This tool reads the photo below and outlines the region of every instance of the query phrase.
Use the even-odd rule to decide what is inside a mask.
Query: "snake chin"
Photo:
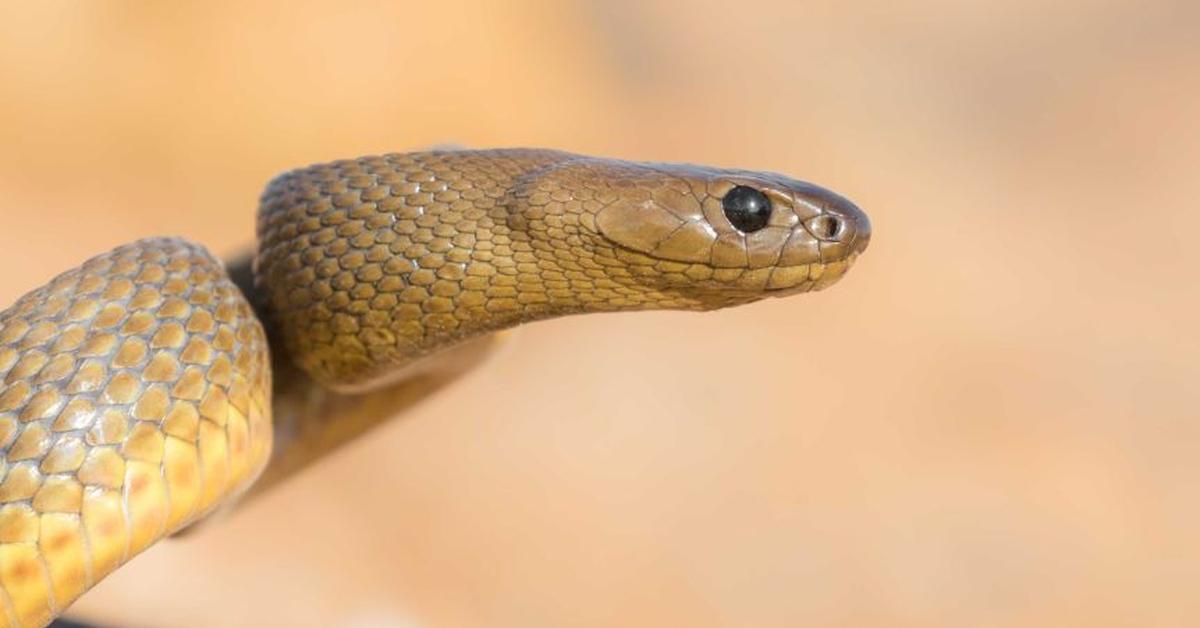
[[[852,253],[843,259],[824,263],[815,263],[775,267],[763,292],[772,297],[784,297],[802,293],[822,290],[834,284],[844,276],[857,259],[859,253]]]

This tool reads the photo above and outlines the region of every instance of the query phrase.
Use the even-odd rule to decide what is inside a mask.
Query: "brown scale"
[[[92,259],[23,297],[0,317],[0,626],[42,626],[108,573],[153,543],[190,525],[245,491],[266,468],[258,487],[271,485],[477,365],[491,344],[489,333],[529,321],[575,313],[651,309],[705,310],[818,289],[835,282],[865,248],[870,234],[866,217],[851,202],[818,187],[774,174],[599,159],[552,151],[519,149],[414,153],[336,162],[295,171],[273,180],[263,195],[253,279],[248,261],[231,267],[233,278],[202,247],[177,239],[142,240]],[[769,205],[769,214],[748,230],[736,227],[725,204],[739,186]],[[242,294],[251,294],[267,330]]]

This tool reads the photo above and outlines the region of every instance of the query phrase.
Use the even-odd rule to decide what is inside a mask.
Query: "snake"
[[[227,266],[194,241],[173,237],[141,239],[92,258],[21,297],[0,315],[0,626],[26,628],[46,625],[101,579],[157,542],[190,527],[386,419],[394,410],[481,360],[489,340],[522,323],[566,315],[637,310],[711,310],[823,289],[839,280],[866,248],[871,234],[868,216],[848,199],[817,185],[768,172],[592,157],[549,149],[464,149],[395,153],[314,165],[284,173],[270,182],[259,200],[254,253]]]

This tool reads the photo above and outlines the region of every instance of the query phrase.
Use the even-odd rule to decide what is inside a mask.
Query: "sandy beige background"
[[[180,233],[228,255],[252,238],[256,196],[272,174],[304,163],[453,141],[472,146],[539,145],[635,159],[682,160],[781,171],[838,189],[871,213],[876,236],[857,268],[832,291],[705,315],[665,313],[580,317],[527,326],[510,349],[455,386],[304,475],[185,541],[167,543],[140,557],[76,604],[74,615],[117,626],[578,627],[609,626],[1193,626],[1200,618],[1200,396],[1197,392],[1200,159],[1200,14],[1190,2],[871,2],[837,8],[782,1],[593,1],[483,3],[10,2],[0,5],[0,296],[4,303],[88,256],[139,236]]]

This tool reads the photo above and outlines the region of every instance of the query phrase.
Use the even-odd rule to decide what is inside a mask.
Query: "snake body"
[[[600,159],[544,149],[412,152],[334,162],[289,172],[269,183],[260,204],[253,284],[238,286],[203,247],[178,238],[140,240],[91,259],[19,299],[0,316],[0,626],[44,626],[97,581],[153,543],[194,523],[247,490],[265,468],[291,467],[288,456],[301,449],[316,455],[387,415],[387,404],[348,420],[349,409],[370,406],[371,394],[393,394],[438,352],[456,345],[528,321],[577,313],[654,309],[707,310],[822,288],[838,280],[866,247],[871,231],[865,215],[849,201],[820,187],[768,173]],[[317,421],[325,430],[309,440],[295,425]]]

